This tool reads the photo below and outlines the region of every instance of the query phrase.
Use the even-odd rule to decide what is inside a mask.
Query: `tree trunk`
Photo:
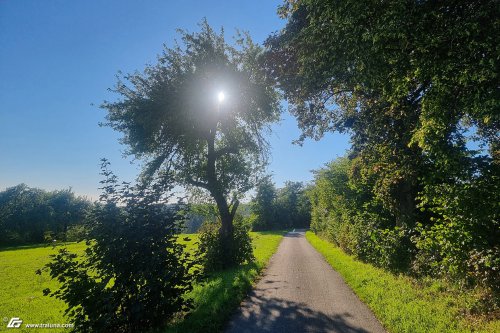
[[[216,202],[221,219],[221,227],[220,232],[223,237],[233,237],[233,217],[230,211],[226,200],[222,194],[218,193],[211,193]]]
[[[219,229],[220,239],[220,245],[222,256],[221,255],[222,263],[222,268],[229,268],[237,265],[237,260],[235,255],[236,251],[235,250],[233,220],[233,216],[230,211],[226,199],[220,191],[215,191],[217,192],[212,192],[212,195],[216,201],[221,220],[221,228]]]
[[[219,230],[221,237],[221,245],[223,249],[223,253],[225,254],[225,266],[229,267],[234,264],[233,255],[234,252],[233,247],[233,233],[234,235],[233,220],[234,215],[231,211],[218,181],[216,171],[215,135],[216,131],[216,125],[211,132],[207,140],[208,147],[207,158],[207,180],[209,192],[216,202],[221,220],[221,229]]]

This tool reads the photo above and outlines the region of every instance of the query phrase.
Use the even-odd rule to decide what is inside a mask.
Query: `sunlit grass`
[[[57,253],[57,248],[43,246],[38,246],[6,249],[0,252],[0,331],[7,330],[4,318],[19,317],[26,323],[67,323],[68,319],[64,317],[65,303],[52,297],[43,296],[42,290],[46,288],[55,289],[59,286],[56,281],[51,280],[47,272],[36,276],[35,271],[43,267],[50,260],[49,255]],[[195,308],[192,315],[185,320],[177,323],[176,328],[193,326],[193,318],[198,318],[195,327],[199,327],[200,331],[204,325],[210,326],[204,332],[210,331],[211,327],[220,327],[227,316],[240,302],[260,270],[274,253],[281,238],[281,233],[251,233],[254,240],[254,254],[257,259],[257,263],[217,274],[204,286],[197,285],[192,294],[195,300]],[[180,242],[187,245],[187,250],[193,253],[199,236],[195,234],[180,236]],[[82,243],[73,243],[66,245],[69,251],[82,254],[86,246]],[[15,332],[34,331],[22,327]],[[188,237],[190,241],[184,241],[183,237]],[[212,317],[203,319],[204,315]]]
[[[220,332],[247,293],[258,276],[276,250],[283,236],[283,232],[252,232],[251,235],[253,240],[254,254],[256,259],[255,263],[246,265],[239,268],[216,273],[205,283],[196,286],[190,294],[194,301],[194,308],[189,315],[177,322],[165,331],[170,333],[175,332],[179,333],[190,332]]]
[[[69,321],[62,316],[65,308],[65,303],[54,298],[43,296],[42,289],[47,288],[54,289],[58,287],[58,283],[50,279],[49,274],[36,275],[35,271],[43,267],[49,260],[49,255],[56,253],[58,251],[50,246],[40,246],[36,247],[24,247],[20,249],[12,249],[0,251],[0,321],[0,331],[6,330],[5,318],[18,317],[22,319],[25,323],[65,323]],[[85,243],[74,243],[67,246],[70,251],[77,253],[83,253],[85,247]],[[34,331],[26,329],[22,325],[20,329],[16,329],[16,332],[27,331]]]
[[[464,310],[470,301],[471,295],[443,291],[436,284],[425,286],[405,276],[397,276],[383,270],[361,262],[346,254],[331,243],[320,238],[311,232],[306,232],[306,239],[323,255],[328,263],[343,276],[346,282],[354,291],[372,310],[389,332],[427,333],[462,332],[500,332],[500,320],[487,323],[479,322],[473,328],[471,323],[464,320]]]

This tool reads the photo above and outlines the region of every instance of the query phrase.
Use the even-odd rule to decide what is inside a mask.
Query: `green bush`
[[[70,226],[67,231],[66,234],[66,241],[71,242],[77,242],[83,240],[88,232],[88,229],[83,225],[76,225],[74,226]]]
[[[190,305],[190,300],[184,295],[191,289],[196,272],[190,268],[195,264],[184,250],[185,246],[176,240],[181,230],[181,218],[178,213],[179,206],[167,206],[164,194],[172,188],[158,183],[150,188],[139,186],[132,187],[127,184],[120,186],[116,184],[116,178],[106,169],[107,163],[103,162],[103,173],[106,177],[104,184],[104,192],[101,198],[103,205],[96,205],[89,217],[90,232],[86,240],[87,247],[83,256],[71,253],[65,248],[59,250],[57,254],[52,256],[52,261],[46,265],[51,277],[58,280],[61,285],[60,289],[53,291],[46,289],[43,293],[59,299],[67,304],[66,315],[74,325],[75,331],[90,332],[138,332],[165,326],[175,313],[187,309]]]
[[[395,271],[406,271],[409,267],[414,254],[414,245],[411,241],[411,230],[406,227],[395,226],[395,219],[387,218],[387,211],[383,209],[375,197],[370,193],[369,189],[355,180],[356,175],[353,174],[354,162],[347,158],[340,158],[328,164],[325,168],[316,172],[315,185],[310,192],[310,198],[312,206],[312,218],[311,227],[314,232],[323,234],[331,241],[347,253],[355,256],[367,262]]]
[[[380,267],[388,268],[390,270],[394,272],[398,271],[407,272],[410,266],[411,260],[413,256],[412,253],[414,246],[411,241],[410,230],[404,228],[396,227],[392,229],[374,229],[370,234],[370,250],[368,255],[369,261]]]
[[[205,273],[211,273],[225,268],[228,262],[238,265],[247,262],[253,262],[255,259],[253,254],[252,241],[247,227],[237,221],[234,224],[234,233],[229,245],[224,243],[225,239],[220,232],[221,225],[220,222],[205,222],[199,230],[199,245],[197,255],[201,259]]]
[[[498,294],[500,275],[500,247],[499,243],[500,235],[500,206],[498,202],[499,176],[499,168],[490,167],[490,171],[477,174],[471,180],[457,184],[433,184],[426,186],[422,194],[422,209],[432,213],[431,225],[419,224],[417,229],[418,233],[414,240],[419,251],[415,265],[415,271],[420,274],[429,274],[442,277],[467,286],[481,285]]]

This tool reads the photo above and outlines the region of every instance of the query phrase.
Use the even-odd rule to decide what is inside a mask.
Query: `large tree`
[[[202,31],[195,33],[180,31],[181,41],[174,47],[165,47],[156,64],[147,66],[143,73],[138,72],[121,77],[113,90],[122,97],[117,101],[103,103],[102,107],[107,110],[107,125],[123,134],[122,143],[128,146],[127,153],[144,161],[143,180],[147,181],[163,173],[171,173],[180,186],[205,190],[216,202],[222,225],[220,232],[225,240],[231,240],[233,232],[233,218],[241,195],[254,186],[258,174],[266,162],[268,144],[263,133],[270,123],[278,119],[280,110],[278,94],[268,83],[268,79],[258,65],[258,59],[263,50],[245,34],[239,35],[234,46],[226,44],[223,31],[216,33],[205,20],[200,25]]]
[[[282,15],[288,18],[287,26],[267,40],[268,69],[275,77],[286,98],[292,102],[292,110],[298,118],[305,135],[320,135],[326,130],[340,130],[351,127],[360,107],[372,107],[376,105],[383,109],[391,109],[393,118],[399,112],[408,115],[408,108],[419,108],[419,122],[413,133],[413,141],[427,151],[436,151],[454,143],[461,119],[474,125],[484,140],[491,145],[491,154],[496,156],[499,126],[498,58],[500,38],[498,34],[500,8],[496,0],[464,1],[423,1],[401,0],[388,2],[344,0],[288,0],[281,9]]]
[[[420,189],[416,184],[429,165],[435,175],[444,180],[462,177],[471,163],[464,151],[466,129],[473,128],[481,142],[489,148],[490,156],[498,163],[498,135],[500,127],[499,108],[498,70],[499,36],[494,33],[499,27],[499,8],[494,1],[393,1],[382,4],[372,1],[343,1],[304,0],[300,1],[286,1],[281,11],[288,20],[286,28],[270,37],[266,43],[268,47],[266,66],[290,102],[292,113],[296,115],[305,136],[320,137],[328,130],[350,131],[353,139],[354,153],[367,166],[365,176],[369,179],[375,171],[387,180],[376,183],[382,197],[393,197],[383,204],[394,213],[402,223],[412,219],[411,207],[415,205],[415,197]],[[404,197],[401,201],[394,197]]]
[[[432,1],[399,0],[395,1],[317,0],[287,0],[280,11],[288,20],[286,27],[268,39],[265,65],[290,104],[304,135],[319,138],[328,130],[349,132],[352,137],[351,163],[349,177],[353,186],[368,202],[362,207],[378,228],[402,228],[420,234],[416,246],[441,270],[464,277],[466,270],[494,271],[490,258],[499,253],[498,202],[500,166],[499,152],[500,112],[500,91],[498,87],[500,7],[495,0],[466,1],[462,0]],[[472,137],[481,149],[472,149],[467,143]],[[473,256],[485,258],[465,263]],[[480,270],[481,262],[488,262]],[[424,227],[416,227],[419,221]]]

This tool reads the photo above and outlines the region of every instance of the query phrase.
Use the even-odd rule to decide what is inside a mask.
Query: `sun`
[[[221,91],[219,92],[217,97],[219,102],[223,102],[225,98],[225,95],[223,91]]]

